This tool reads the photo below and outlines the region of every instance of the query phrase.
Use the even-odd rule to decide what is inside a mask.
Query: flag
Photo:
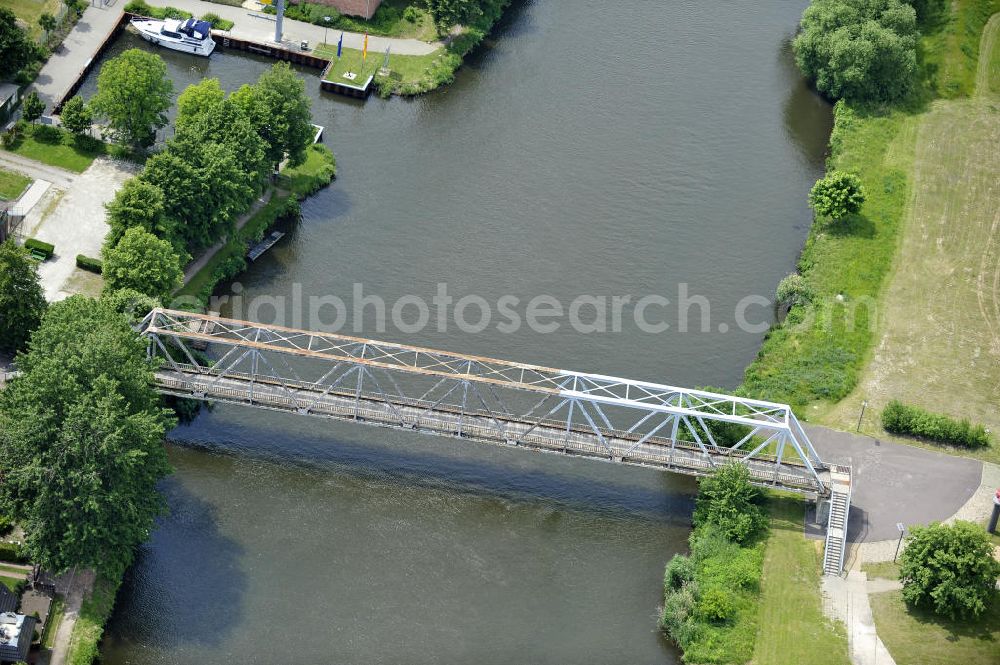
[[[363,61],[366,61],[367,52],[368,48],[368,34],[366,31],[364,36],[363,55]]]
[[[337,56],[338,60],[341,57],[342,53],[343,43],[344,34],[342,31],[338,44],[337,52]]]

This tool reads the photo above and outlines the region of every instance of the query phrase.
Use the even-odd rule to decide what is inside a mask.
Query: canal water
[[[831,110],[804,87],[787,46],[806,0],[747,3],[704,1],[544,2],[518,1],[450,87],[419,99],[353,101],[320,93],[316,71],[300,70],[313,99],[313,114],[338,158],[338,181],[303,204],[303,219],[281,243],[224,290],[244,300],[221,305],[222,312],[297,325],[327,324],[294,309],[295,296],[336,296],[346,302],[346,332],[540,364],[684,385],[736,386],[759,346],[771,309],[759,303],[794,266],[810,222],[805,193],[822,170]],[[219,407],[171,433],[170,455],[176,473],[163,484],[170,507],[127,577],[104,643],[106,663],[676,663],[679,658],[654,627],[664,563],[685,546],[695,483],[685,477],[231,407]],[[353,310],[355,285],[391,305],[405,295],[431,302],[443,282],[452,298],[479,297],[490,307],[507,295],[522,304],[543,295],[569,309],[573,299],[627,296],[619,331],[584,333],[565,315],[555,331],[498,329],[498,309],[478,333],[450,317],[414,332],[390,321],[382,329],[371,306],[359,316]],[[178,90],[206,76],[218,77],[228,90],[253,80],[272,62],[222,50],[206,60],[160,50]],[[636,324],[637,301],[647,296],[663,297],[644,309],[645,323],[670,323],[665,333]],[[695,303],[684,333],[677,301],[708,302],[707,323]],[[143,43],[125,34],[106,57]],[[480,322],[479,306],[466,308],[465,322]],[[595,309],[582,309],[582,323],[596,321]],[[84,84],[83,95],[93,94],[96,73]]]

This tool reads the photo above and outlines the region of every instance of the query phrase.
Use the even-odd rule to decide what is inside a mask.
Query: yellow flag
[[[367,52],[368,46],[368,33],[366,32],[364,37],[363,54],[363,62],[366,61]]]

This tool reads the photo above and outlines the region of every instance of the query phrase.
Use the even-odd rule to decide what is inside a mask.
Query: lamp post
[[[901,544],[905,531],[905,525],[899,521],[896,525],[898,530],[900,534],[893,560],[894,564],[896,562]]]
[[[325,24],[324,37],[324,48],[328,43],[328,39],[327,39],[329,23],[331,20],[331,16],[324,16],[323,19]]]

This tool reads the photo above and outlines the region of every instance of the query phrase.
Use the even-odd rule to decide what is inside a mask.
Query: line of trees
[[[109,230],[103,250],[105,285],[109,291],[128,288],[163,299],[179,284],[180,268],[190,255],[207,247],[233,232],[236,218],[249,209],[273,171],[284,158],[292,165],[301,164],[313,139],[310,105],[302,79],[285,63],[277,63],[252,85],[245,85],[227,96],[216,79],[206,79],[189,87],[179,96],[174,138],[148,159],[142,172],[127,183],[107,206]],[[117,138],[131,147],[142,148],[162,124],[164,96],[170,88],[160,79],[166,76],[160,57],[137,50],[129,51],[106,64],[99,77],[98,93],[91,105],[109,121]],[[142,75],[126,76],[121,73],[142,69]],[[141,123],[133,122],[136,116],[144,116]]]

